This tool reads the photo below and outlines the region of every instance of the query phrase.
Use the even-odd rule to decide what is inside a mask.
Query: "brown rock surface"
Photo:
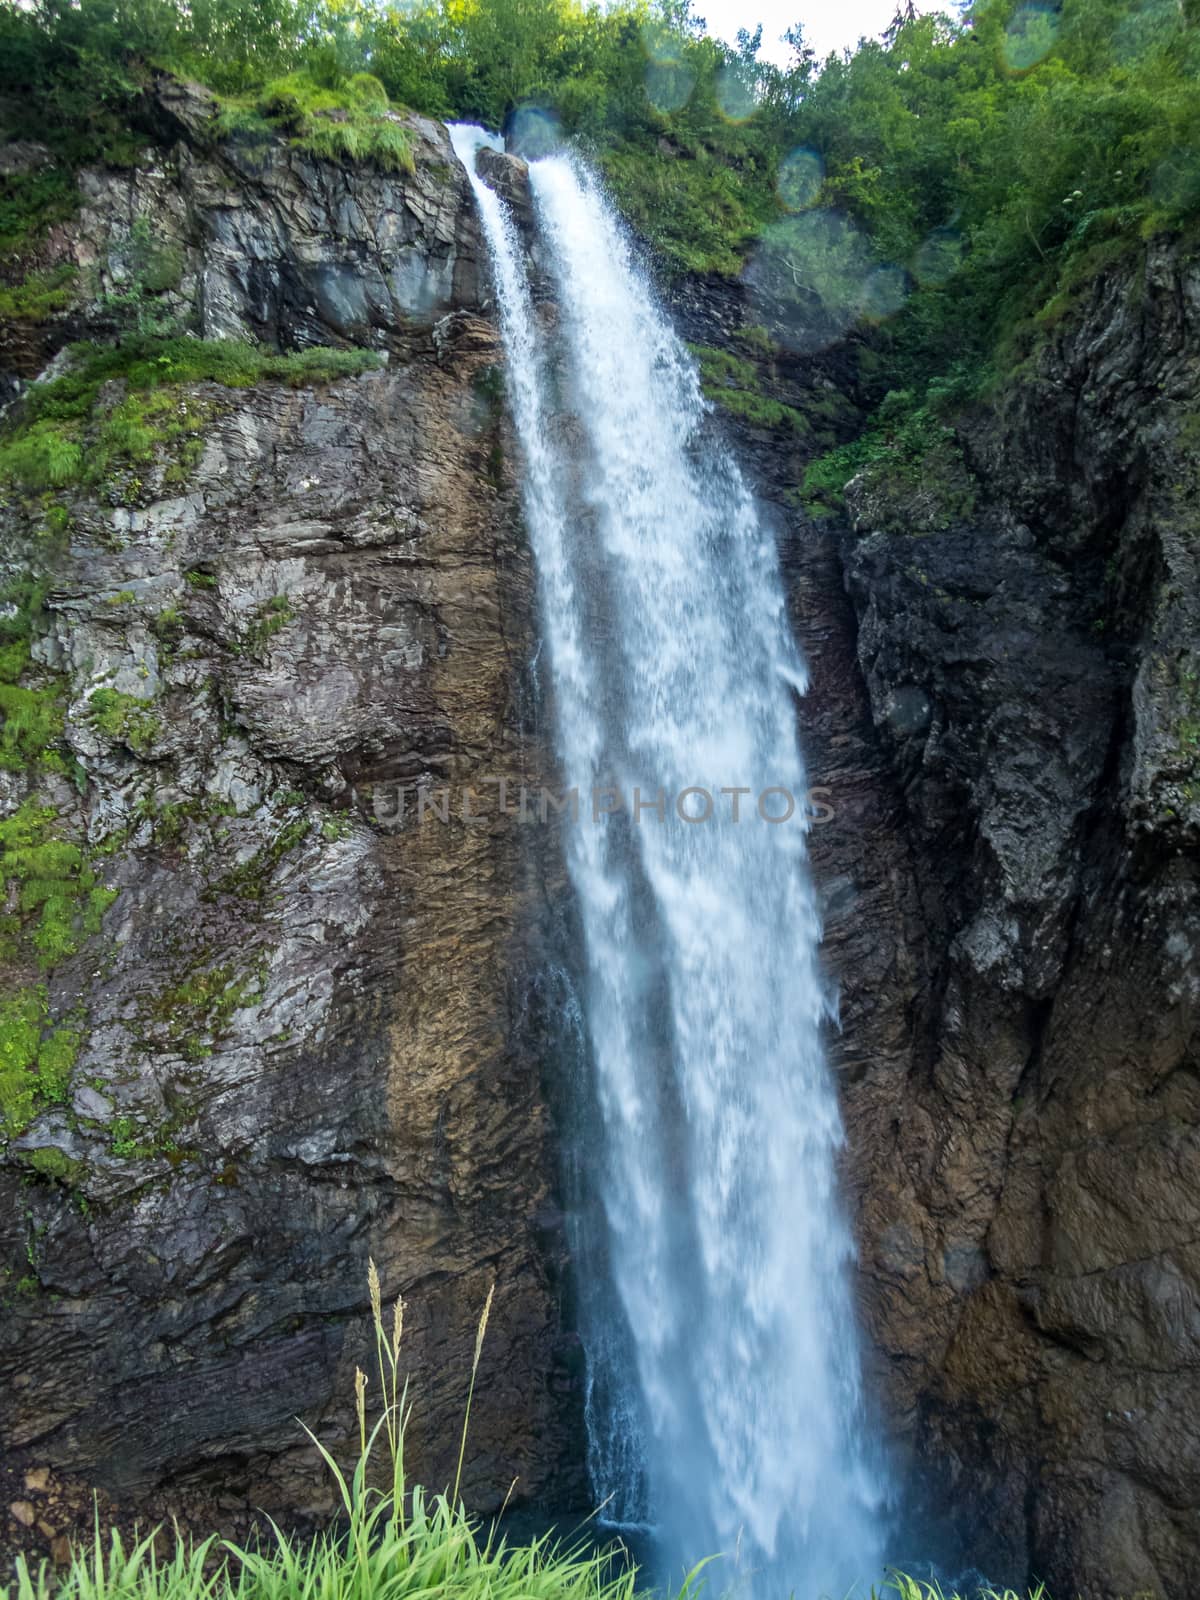
[[[67,491],[71,531],[50,572],[52,625],[35,654],[67,699],[67,743],[85,779],[0,775],[8,811],[36,786],[118,893],[95,937],[48,974],[51,1015],[83,1019],[69,1103],[43,1111],[0,1153],[0,1450],[18,1478],[46,1470],[107,1489],[113,1515],[136,1506],[235,1525],[248,1505],[294,1520],[330,1504],[330,1493],[296,1417],[343,1445],[353,1433],[352,1370],[366,1355],[366,1262],[375,1257],[388,1295],[404,1292],[415,1403],[411,1465],[435,1485],[451,1475],[478,1314],[496,1282],[464,1480],[471,1503],[489,1510],[517,1479],[516,1499],[579,1500],[576,1394],[558,1307],[562,1243],[547,1200],[556,1166],[536,1056],[516,1023],[547,904],[538,843],[507,819],[465,825],[457,786],[537,766],[540,739],[523,727],[534,587],[497,385],[498,337],[480,289],[480,242],[467,185],[440,126],[414,121],[418,168],[412,177],[312,161],[282,145],[248,151],[207,140],[203,96],[171,89],[163,104],[174,141],[133,173],[83,173],[83,211],[49,243],[88,269],[76,310],[44,338],[105,331],[107,282],[119,281],[132,220],[141,216],[183,267],[155,304],[210,337],[250,337],[290,347],[367,341],[387,355],[382,370],[320,384],[192,385],[180,399],[205,419],[199,458],[172,472],[170,456],[97,492]],[[9,495],[2,534],[9,562],[38,561],[38,503]],[[104,686],[143,708],[134,736],[95,716],[90,697]],[[415,818],[415,785],[454,786],[449,821]],[[399,784],[409,786],[407,817],[393,817]]]

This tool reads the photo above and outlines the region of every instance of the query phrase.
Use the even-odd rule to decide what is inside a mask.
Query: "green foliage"
[[[48,765],[47,756],[62,735],[64,724],[62,697],[56,687],[28,687],[8,682],[0,684],[0,716],[4,717],[0,731],[0,771],[26,771],[39,762]]]
[[[78,191],[70,169],[51,163],[0,175],[0,253],[6,259],[18,257],[50,226],[71,216],[78,205]]]
[[[358,1426],[353,1460],[344,1466],[306,1427],[305,1432],[329,1473],[339,1506],[337,1524],[312,1535],[293,1536],[275,1527],[271,1538],[246,1548],[212,1538],[196,1543],[181,1535],[165,1557],[155,1531],[127,1543],[116,1528],[73,1551],[70,1565],[54,1574],[46,1562],[32,1570],[23,1554],[15,1557],[13,1585],[0,1588],[3,1600],[185,1600],[431,1600],[636,1600],[640,1576],[622,1551],[600,1552],[585,1545],[562,1546],[547,1532],[517,1547],[471,1519],[459,1496],[472,1403],[492,1300],[490,1290],[478,1328],[467,1381],[457,1472],[453,1486],[436,1494],[411,1481],[405,1467],[405,1432],[411,1412],[409,1382],[403,1371],[403,1302],[388,1310],[386,1329],[378,1276],[371,1262],[368,1282],[373,1314],[375,1362],[369,1393],[379,1396],[378,1415],[366,1404],[367,1378],[357,1370],[354,1401]],[[112,1142],[115,1154],[142,1154],[131,1119],[120,1119],[120,1136]],[[694,1573],[670,1600],[689,1600],[696,1587]]]
[[[1038,1583],[1024,1595],[1008,1588],[997,1590],[993,1586],[985,1584],[964,1596],[957,1589],[948,1594],[938,1582],[917,1580],[897,1571],[893,1571],[883,1585],[879,1600],[890,1594],[896,1595],[899,1600],[1049,1600],[1044,1584]]]
[[[248,94],[224,97],[215,130],[219,135],[254,140],[282,132],[294,146],[326,159],[372,160],[386,169],[413,171],[411,141],[407,128],[389,108],[387,91],[377,77],[367,72],[356,73],[335,87],[316,81],[309,72],[299,71],[270,82]]]
[[[79,1042],[79,1035],[69,1028],[51,1028],[45,985],[35,985],[0,994],[0,1131],[6,1139],[21,1133],[40,1109],[64,1101]]]
[[[729,412],[752,425],[767,428],[787,427],[799,433],[808,433],[809,425],[802,413],[762,393],[758,372],[752,362],[712,347],[692,345],[689,349],[697,360],[703,393]]]
[[[974,507],[974,490],[954,431],[945,425],[929,403],[917,404],[911,391],[889,392],[860,438],[829,451],[807,465],[801,493],[811,512],[819,514],[844,508],[844,488],[853,477],[864,475],[879,526],[891,526],[889,502],[895,501],[897,526],[915,532],[946,526],[955,516],[967,516]]]
[[[320,830],[322,839],[326,842],[333,843],[344,839],[350,835],[353,827],[350,817],[344,813],[336,813],[322,820]]]
[[[670,265],[687,270],[735,276],[741,269],[745,253],[760,229],[770,201],[747,186],[734,167],[700,145],[691,156],[653,157],[642,147],[623,144],[601,156],[601,165],[617,203],[633,226],[656,246]]]
[[[319,347],[280,355],[243,342],[132,335],[113,345],[82,344],[73,347],[74,365],[60,377],[30,387],[13,428],[0,442],[0,478],[29,493],[76,484],[99,487],[165,455],[170,459],[164,481],[169,485],[183,482],[200,455],[203,434],[213,415],[213,404],[186,394],[185,386],[208,382],[235,389],[277,381],[295,388],[373,371],[382,361],[374,352]]]
[[[290,601],[286,595],[277,595],[257,607],[252,620],[243,632],[239,647],[257,658],[263,655],[271,639],[293,620],[294,614]]]
[[[810,510],[819,513],[842,509],[844,505],[844,487],[867,465],[884,457],[887,451],[886,443],[877,433],[868,433],[849,443],[833,448],[807,465],[802,486],[802,495]]]
[[[50,270],[33,272],[21,282],[13,285],[0,285],[0,321],[24,321],[39,322],[68,308],[74,299],[74,281],[78,273],[72,264],[63,264]]]
[[[78,480],[83,464],[83,451],[79,443],[51,423],[36,422],[0,444],[0,477],[30,491],[61,487]]]
[[[99,302],[120,331],[135,331],[141,335],[165,337],[180,331],[180,314],[170,301],[162,298],[167,292],[179,288],[184,268],[184,256],[177,242],[156,238],[147,217],[141,215],[133,223],[127,236],[111,253],[122,270],[122,280]]]
[[[160,730],[159,720],[145,700],[106,687],[95,690],[87,702],[85,715],[105,737],[115,743],[124,743],[134,754],[143,755],[152,747]]]
[[[116,895],[101,884],[82,848],[55,831],[56,812],[35,798],[30,798],[12,815],[0,822],[0,879],[4,880],[10,908],[0,914],[0,960],[13,961],[33,956],[46,969],[74,953],[82,941],[99,930],[101,917]]]

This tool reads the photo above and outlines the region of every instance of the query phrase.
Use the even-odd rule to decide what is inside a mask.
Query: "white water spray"
[[[473,182],[491,254],[506,350],[508,395],[524,456],[526,514],[537,561],[564,780],[583,794],[606,783],[647,802],[638,822],[628,815],[567,827],[568,854],[586,941],[586,1016],[602,1127],[590,1131],[607,1229],[606,1263],[578,1262],[579,1273],[609,1272],[617,1304],[584,1294],[593,1488],[617,1519],[652,1521],[672,1569],[718,1551],[737,1561],[756,1595],[841,1593],[878,1575],[880,1490],[865,1437],[848,1263],[852,1251],[833,1180],[840,1119],[818,1034],[828,1006],[816,959],[820,933],[800,820],[770,825],[754,804],[765,789],[806,792],[791,695],[805,680],[789,635],[775,550],[732,459],[713,434],[691,360],[655,304],[616,219],[589,175],[564,155],[535,162],[530,171],[539,229],[560,315],[552,338],[534,315],[524,254],[504,202],[474,173],[480,130],[457,128],[453,140]],[[672,800],[686,789],[706,790],[719,801],[707,822],[681,822]],[[649,807],[661,788],[667,796],[663,821]]]

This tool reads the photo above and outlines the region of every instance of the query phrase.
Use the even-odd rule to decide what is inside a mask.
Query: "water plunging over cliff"
[[[614,1520],[650,1520],[672,1567],[717,1551],[736,1557],[758,1594],[839,1592],[878,1573],[880,1490],[864,1439],[857,1344],[846,1266],[852,1250],[833,1182],[840,1120],[818,1033],[828,1006],[816,959],[820,934],[799,814],[807,782],[796,744],[792,695],[805,681],[789,635],[774,550],[734,461],[712,434],[694,368],[635,266],[619,224],[587,172],[563,155],[533,163],[530,173],[540,243],[559,307],[556,327],[545,326],[533,309],[525,255],[506,205],[474,172],[480,131],[457,128],[453,141],[471,176],[489,243],[506,348],[508,397],[524,453],[526,513],[538,567],[564,785],[581,793],[580,819],[567,827],[569,865],[584,928],[585,1008],[601,1127],[588,1131],[607,1234],[599,1261],[578,1261],[580,1276],[610,1275],[611,1291],[584,1293],[593,1487]],[[592,791],[612,787],[625,809],[593,822]]]

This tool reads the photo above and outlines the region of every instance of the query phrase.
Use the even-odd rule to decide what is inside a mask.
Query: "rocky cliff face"
[[[73,1464],[122,1504],[232,1517],[250,1502],[290,1516],[322,1505],[323,1485],[292,1418],[346,1434],[348,1377],[362,1353],[366,1257],[407,1297],[423,1471],[445,1476],[479,1306],[498,1280],[468,1483],[476,1505],[492,1505],[514,1475],[540,1501],[583,1501],[546,1069],[549,1031],[532,981],[564,906],[553,836],[511,826],[481,791],[482,825],[462,820],[461,785],[547,766],[536,692],[533,593],[470,197],[440,129],[415,120],[413,176],[313,162],[289,146],[221,143],[204,97],[164,84],[152,112],[160,137],[136,173],[85,173],[82,213],[51,235],[40,264],[75,263],[80,293],[56,319],[2,330],[13,388],[81,333],[107,335],[145,240],[176,263],[149,307],[209,338],[254,338],[275,349],[356,344],[387,361],[341,379],[284,368],[248,386],[166,385],[181,420],[150,465],[52,495],[8,494],[6,558],[47,573],[49,617],[21,683],[63,701],[68,762],[34,771],[13,744],[2,778],[9,822],[36,792],[59,816],[22,824],[74,842],[72,935],[47,969],[22,887],[19,833],[6,832],[8,994],[46,993],[35,1031],[50,1068],[58,1040],[78,1036],[68,1086],[29,1107],[0,1162],[5,1313],[0,1329],[0,1438],[14,1482]],[[828,789],[835,816],[812,835],[843,1025],[829,1045],[841,1079],[873,1377],[918,1546],[998,1576],[1036,1573],[1087,1595],[1184,1592],[1197,1552],[1197,1146],[1195,857],[1200,748],[1194,450],[1200,280],[1182,252],[1157,246],[1096,281],[993,404],[962,421],[953,479],[868,473],[849,494],[855,526],[806,518],[794,493],[808,458],[854,428],[859,352],[851,342],[805,358],[748,351],[749,309],[727,284],[677,285],[674,309],[689,339],[751,360],[784,421],[743,403],[726,422],[775,519],[813,689],[796,707],[813,782]],[[414,814],[420,786],[451,789],[448,817]],[[96,402],[109,415],[125,393],[119,377]],[[51,1539],[33,1489],[34,1539]]]
[[[247,1504],[293,1519],[329,1499],[296,1417],[336,1439],[350,1434],[354,1363],[365,1360],[366,1264],[374,1256],[387,1294],[405,1293],[417,1467],[436,1483],[449,1477],[479,1311],[497,1283],[467,1466],[470,1500],[486,1510],[518,1479],[517,1497],[579,1500],[571,1361],[559,1314],[561,1248],[550,1193],[555,1166],[536,1054],[522,1019],[553,869],[498,810],[483,777],[536,768],[540,746],[529,703],[533,578],[520,520],[470,192],[441,127],[412,118],[415,172],[400,176],[313,160],[282,142],[246,145],[214,139],[206,97],[164,82],[151,110],[162,137],[133,172],[83,172],[81,212],[43,245],[40,266],[77,266],[73,304],[51,322],[5,331],[13,388],[69,338],[110,335],[135,248],[172,262],[137,307],[210,339],[249,339],[283,351],[353,343],[379,352],[379,368],[331,380],[285,364],[249,386],[169,381],[157,392],[183,421],[138,468],[117,465],[98,485],[5,495],[3,535],[9,568],[42,572],[48,592],[22,682],[65,716],[63,758],[41,767],[18,752],[1,775],[5,814],[65,851],[67,936],[47,960],[14,829],[5,834],[7,1006],[32,1006],[33,1035],[5,1033],[6,1103],[0,1178],[0,1448],[30,1537],[44,1547],[65,1524],[21,1483],[98,1483],[116,1505],[231,1520]],[[126,393],[119,375],[100,390],[90,440]],[[468,807],[486,820],[463,821],[462,784],[480,785]],[[55,1047],[67,1051],[70,1081],[49,1071]]]
[[[1054,1593],[1185,1593],[1197,1554],[1200,1094],[1196,1060],[1198,713],[1195,397],[1200,347],[1200,275],[1184,249],[1157,245],[1093,283],[998,398],[960,426],[961,467],[930,460],[916,477],[872,469],[849,490],[853,530],[798,516],[790,493],[812,444],[793,433],[736,428],[779,518],[799,634],[810,656],[814,687],[798,710],[814,780],[829,786],[836,817],[812,836],[826,902],[826,954],[842,995],[842,1033],[832,1041],[850,1135],[845,1177],[857,1215],[864,1308],[916,1544],[999,1577],[1046,1576]],[[766,389],[809,417],[827,383],[854,394],[853,348],[762,369]],[[678,306],[698,341],[727,342],[746,314],[738,302],[690,291]]]

